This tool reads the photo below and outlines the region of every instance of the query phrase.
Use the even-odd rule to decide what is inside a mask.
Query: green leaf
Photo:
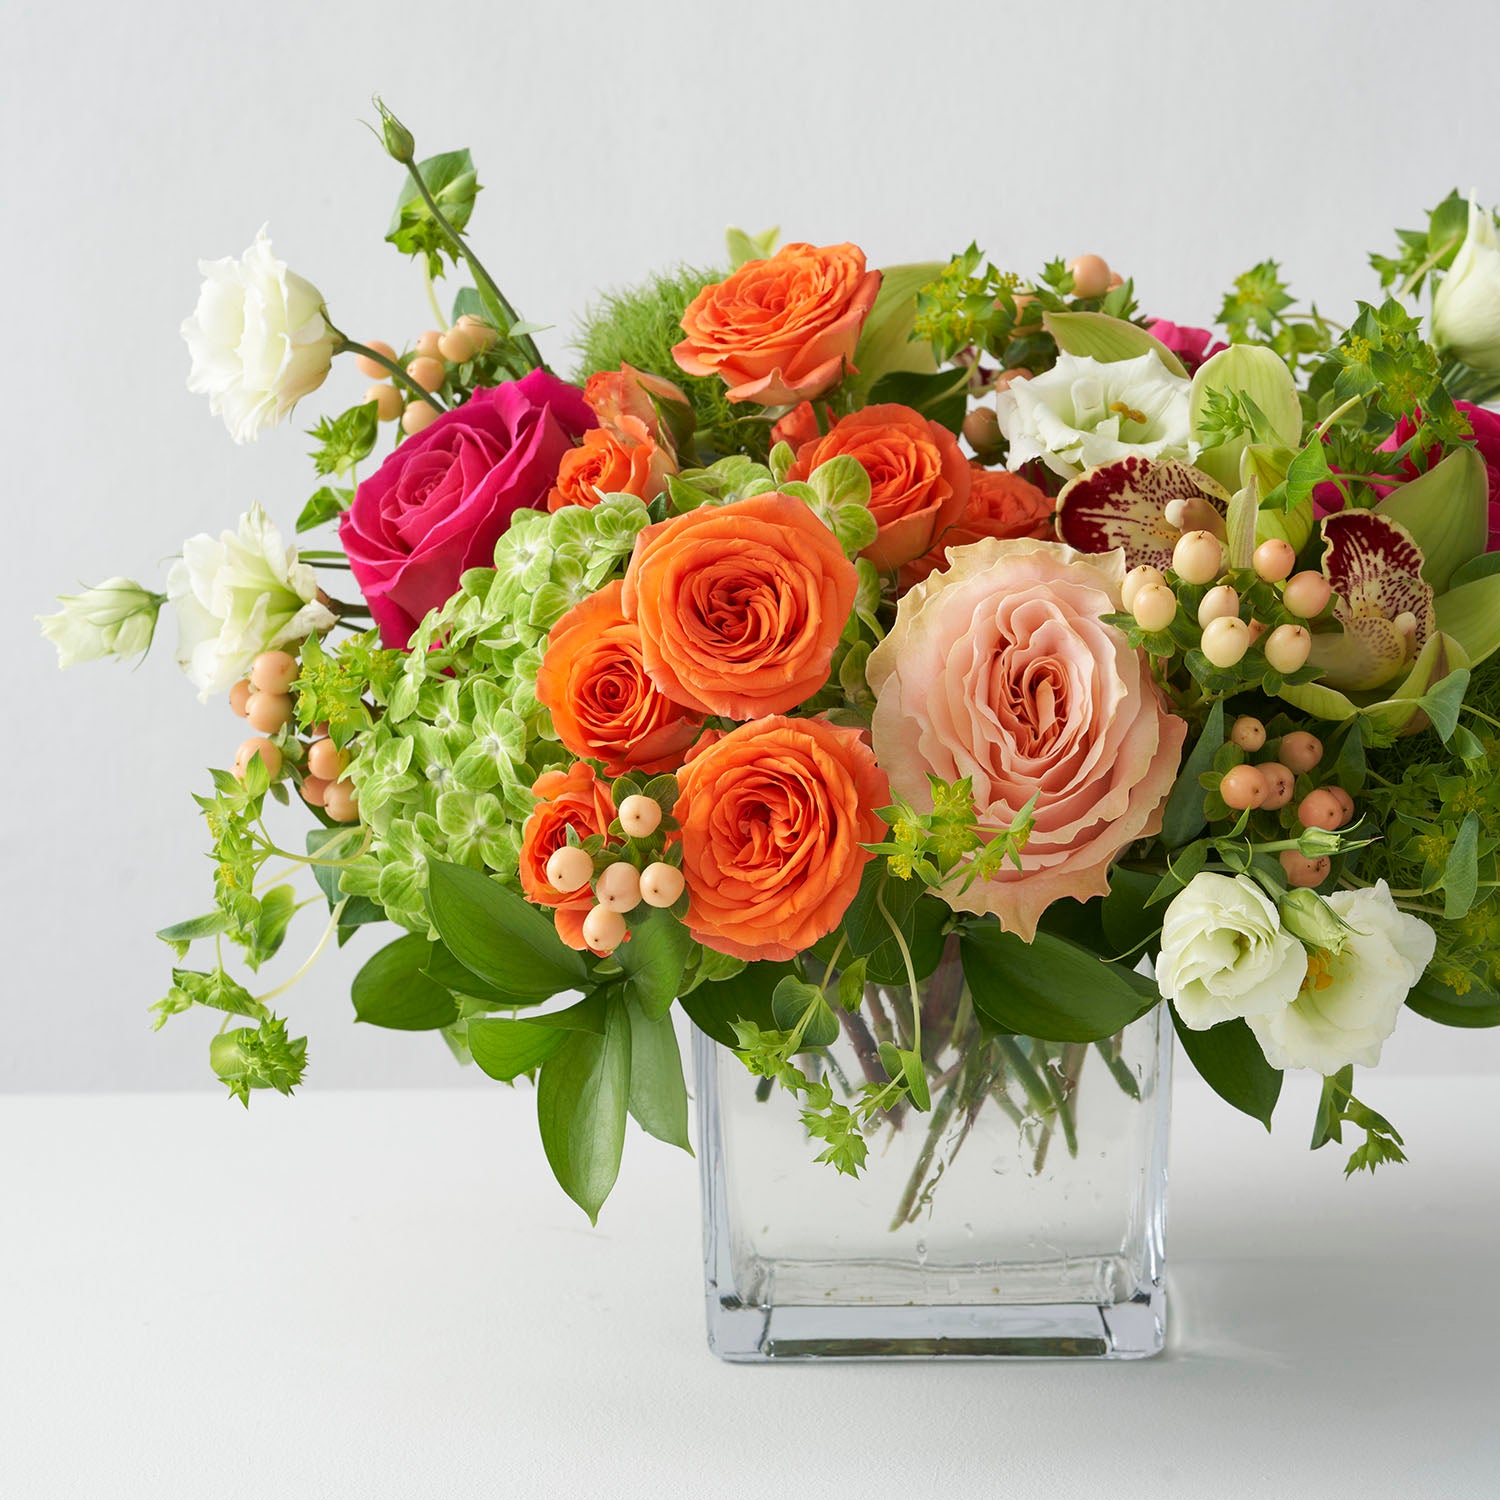
[[[473,1059],[486,1074],[500,1081],[508,1082],[523,1073],[529,1073],[564,1046],[570,1033],[584,1031],[603,1036],[606,1020],[606,1005],[603,997],[596,994],[566,1009],[522,1019],[487,1017],[471,1018],[466,1024],[466,1038]]]
[[[476,870],[432,859],[428,864],[428,897],[433,923],[452,955],[497,991],[523,998],[544,998],[589,984],[589,970],[581,954],[561,943],[552,922],[524,898]]]
[[[772,1029],[776,1024],[772,1006],[772,997],[776,987],[784,977],[796,973],[791,963],[751,962],[738,973],[725,979],[706,982],[680,998],[680,1004],[693,1023],[724,1047],[735,1048],[739,1044],[732,1028],[735,1021],[746,1021],[763,1030]]]
[[[668,911],[651,911],[643,920],[631,925],[629,941],[617,948],[613,956],[627,975],[625,994],[639,1005],[651,1020],[666,1015],[679,992],[686,963],[693,947],[693,940],[684,924]]]
[[[917,294],[944,271],[944,263],[932,262],[883,267],[880,291],[864,324],[853,360],[856,371],[845,384],[854,407],[866,405],[866,396],[883,376],[897,372],[932,374],[936,364],[930,343],[912,338],[917,312]]]
[[[174,924],[158,931],[155,936],[173,949],[178,960],[184,957],[193,941],[222,934],[231,926],[228,916],[223,911],[215,911],[205,915]]]
[[[1471,981],[1470,987],[1461,994],[1441,979],[1429,968],[1409,993],[1406,1002],[1407,1007],[1416,1013],[1440,1024],[1454,1027],[1473,1028],[1500,1026],[1500,993],[1478,982]]]
[[[779,235],[779,227],[774,227],[757,235],[752,235],[737,227],[731,226],[725,231],[726,247],[729,258],[729,270],[736,270],[748,262],[767,258],[772,254]]]
[[[1070,940],[1040,930],[1030,945],[1013,933],[1005,932],[997,921],[985,920],[965,930],[959,949],[975,1008],[1006,1031],[1052,1041],[1087,1042],[1111,1036],[1150,1010],[1160,999],[1154,985],[1126,967],[1108,962]]]
[[[772,1011],[777,1028],[790,1033],[802,1024],[805,1015],[809,1017],[802,1031],[802,1043],[804,1050],[830,1046],[838,1039],[840,1029],[838,1021],[819,988],[792,974],[779,980],[772,997]]]
[[[1464,583],[1438,596],[1435,605],[1438,630],[1454,638],[1472,665],[1477,665],[1500,648],[1500,573],[1493,573]]]
[[[1101,362],[1110,363],[1136,358],[1149,352],[1153,352],[1171,373],[1186,378],[1187,373],[1179,358],[1150,333],[1134,324],[1099,312],[1049,312],[1043,316],[1043,325],[1064,352],[1077,356],[1091,357]]]
[[[651,1017],[638,1005],[628,1006],[631,1037],[628,1112],[650,1135],[692,1153],[688,1133],[688,1098],[677,1037],[670,1013]]]
[[[626,1004],[617,996],[608,1000],[604,1032],[571,1032],[561,1048],[542,1063],[537,1088],[538,1123],[546,1156],[560,1185],[594,1222],[618,1175],[623,1146],[631,1079],[632,1035]]]
[[[1107,957],[1128,958],[1132,966],[1154,944],[1152,940],[1161,932],[1162,913],[1148,905],[1158,883],[1157,876],[1117,866],[1110,873],[1110,891],[1101,904],[1100,915],[1104,933],[1113,950]]]
[[[406,934],[376,952],[363,964],[350,989],[357,1020],[388,1029],[411,1031],[434,1030],[453,1024],[459,1018],[459,1006],[453,994],[426,974],[434,945],[419,934]]]
[[[838,978],[838,995],[839,1003],[846,1013],[852,1013],[858,1009],[863,1002],[867,980],[867,961],[863,958],[858,958],[842,970]]]
[[[1444,868],[1444,919],[1453,923],[1464,917],[1473,905],[1478,889],[1478,844],[1480,825],[1478,814],[1471,810],[1464,818]]]
[[[287,883],[270,888],[260,899],[260,908],[246,947],[246,959],[251,969],[257,969],[279,950],[297,906],[297,897],[294,888]]]
[[[1168,849],[1177,848],[1191,841],[1205,825],[1204,791],[1197,778],[1212,769],[1214,758],[1225,742],[1223,700],[1215,700],[1198,740],[1183,765],[1165,807],[1161,837]]]
[[[510,1009],[539,1004],[545,997],[533,997],[521,998],[487,984],[454,957],[441,942],[432,942],[430,946],[427,961],[423,971],[426,976],[453,994],[477,1001],[486,1008]]]
[[[881,901],[905,940],[919,982],[935,969],[942,953],[945,926],[952,912],[939,898],[927,896],[920,880],[901,880],[889,875],[885,859],[875,858],[865,868],[858,891],[839,929],[847,940],[849,952],[866,960],[868,982],[886,985],[907,986],[908,976],[901,948],[880,908]],[[827,963],[838,940],[836,933],[821,941],[815,951]]]
[[[1450,672],[1417,700],[1442,742],[1448,743],[1458,726],[1459,714],[1472,676],[1468,668],[1459,668]]]
[[[930,1092],[925,1068],[921,1055],[917,1051],[897,1049],[902,1066],[902,1076],[917,1111],[926,1112],[931,1108]]]
[[[898,370],[881,376],[870,390],[868,404],[895,403],[907,406],[956,434],[960,433],[967,408],[968,371],[947,370],[929,374]]]
[[[425,254],[432,275],[442,275],[444,255],[454,257],[455,250],[427,207],[415,182],[408,176],[400,193],[385,239],[408,255]],[[479,185],[470,153],[466,149],[433,155],[415,166],[442,213],[460,233],[470,219]]]
[[[1217,1094],[1235,1108],[1262,1122],[1269,1131],[1284,1075],[1269,1065],[1252,1031],[1242,1019],[1233,1019],[1203,1031],[1186,1028],[1173,1006],[1172,1017],[1180,1043],[1199,1073]]]
[[[1344,1100],[1352,1088],[1353,1066],[1349,1065],[1335,1073],[1324,1078],[1309,1149],[1318,1150],[1330,1141],[1340,1142]]]
[[[1405,526],[1423,553],[1422,577],[1440,594],[1447,590],[1456,572],[1485,554],[1488,531],[1488,479],[1484,462],[1472,447],[1458,448],[1427,472],[1401,486],[1376,505],[1376,510]]]
[[[317,527],[340,516],[352,502],[354,493],[352,489],[323,486],[312,495],[304,506],[297,519],[296,530],[299,534]]]

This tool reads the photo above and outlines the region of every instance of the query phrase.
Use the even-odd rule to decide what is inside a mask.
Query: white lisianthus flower
[[[1190,439],[1190,381],[1169,371],[1153,351],[1137,358],[1105,363],[1089,357],[1060,354],[1054,368],[1029,380],[1017,380],[996,395],[996,411],[1000,427],[1009,444],[1008,467],[1013,470],[1037,458],[1054,472],[1068,479],[1085,469],[1128,456],[1194,459],[1200,446]]]
[[[336,338],[324,316],[322,293],[274,257],[264,225],[242,258],[199,262],[203,281],[195,311],[181,326],[193,361],[187,384],[191,391],[209,395],[211,412],[222,415],[235,442],[251,442],[263,428],[282,421],[297,400],[319,387],[329,372]]]
[[[76,596],[59,596],[63,609],[55,614],[36,617],[44,636],[57,647],[60,668],[109,656],[127,657],[142,655],[150,647],[160,606],[165,598],[128,578],[115,577]]]
[[[1432,330],[1434,342],[1474,369],[1491,374],[1500,373],[1500,242],[1493,213],[1481,207],[1470,197],[1468,231],[1448,272],[1439,283],[1433,301]]]
[[[1201,872],[1173,899],[1166,912],[1156,975],[1161,994],[1173,1003],[1184,1025],[1203,1031],[1229,1019],[1280,1016],[1296,998],[1309,966],[1304,944],[1283,928],[1276,906],[1250,877]]]
[[[258,504],[240,519],[237,532],[225,531],[217,540],[205,533],[188,539],[168,575],[168,597],[176,611],[179,631],[178,662],[206,702],[212,694],[224,692],[246,675],[254,658],[262,652],[294,643],[335,624],[335,615],[317,599],[318,586],[312,567],[298,562],[296,547],[284,547],[281,536]]]
[[[1315,954],[1298,996],[1280,1012],[1246,1017],[1273,1068],[1308,1068],[1328,1076],[1350,1063],[1368,1067],[1378,1065],[1384,1040],[1392,1033],[1407,996],[1432,959],[1437,941],[1432,928],[1422,920],[1398,909],[1384,880],[1372,887],[1333,893],[1326,900],[1347,926],[1337,951]]]

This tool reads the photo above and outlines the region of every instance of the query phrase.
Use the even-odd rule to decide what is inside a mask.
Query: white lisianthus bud
[[[75,596],[59,596],[64,609],[52,615],[36,617],[45,637],[57,647],[60,668],[109,656],[126,657],[142,655],[150,647],[160,606],[167,596],[151,592],[132,580],[116,576]]]
[[[280,534],[257,503],[239,522],[238,532],[225,531],[217,540],[205,533],[187,540],[168,575],[168,597],[176,611],[179,631],[178,661],[205,702],[247,675],[255,658],[265,651],[294,644],[335,624],[334,614],[317,599],[318,586],[312,567],[298,562],[296,547],[284,547]]]
[[[1480,208],[1471,196],[1467,235],[1433,297],[1432,328],[1434,342],[1474,369],[1491,374],[1500,373],[1500,241],[1492,211]]]
[[[1326,900],[1346,926],[1340,951],[1314,954],[1296,1000],[1277,1013],[1246,1016],[1270,1065],[1277,1068],[1307,1068],[1328,1075],[1351,1063],[1368,1067],[1378,1065],[1384,1040],[1391,1034],[1409,993],[1432,959],[1437,941],[1432,928],[1422,920],[1398,909],[1384,880],[1372,887],[1334,892]]]
[[[1283,928],[1275,905],[1250,877],[1201,872],[1173,899],[1166,913],[1156,973],[1161,995],[1173,1002],[1184,1025],[1202,1031],[1229,1019],[1278,1015],[1295,999],[1307,971],[1307,954],[1301,942]]]
[[[240,444],[254,439],[262,429],[280,422],[298,400],[322,384],[330,368],[337,338],[324,317],[322,293],[274,257],[264,225],[242,258],[199,262],[204,281],[194,313],[181,327],[193,361],[187,384],[191,391],[209,395],[211,412],[222,415],[233,439]]]

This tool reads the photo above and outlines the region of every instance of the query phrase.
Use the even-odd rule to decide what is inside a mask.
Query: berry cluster
[[[285,733],[295,721],[295,688],[300,669],[297,659],[283,650],[263,652],[253,660],[248,678],[236,683],[229,693],[230,708],[260,733],[244,740],[237,750],[233,768],[235,776],[242,781],[252,758],[259,757],[274,782],[290,761],[295,762],[298,790],[309,806],[322,809],[335,823],[351,823],[358,820],[358,800],[352,784],[345,778],[349,756],[324,735],[315,734],[309,744]]]
[[[400,357],[391,345],[374,339],[366,347],[390,363],[401,365],[407,376],[420,390],[431,393],[441,390],[449,380],[450,366],[463,366],[491,349],[498,340],[496,330],[482,320],[467,313],[446,331],[426,330],[417,337],[412,351]],[[386,423],[400,419],[404,433],[411,436],[425,429],[441,412],[423,400],[406,400],[401,390],[392,382],[389,366],[365,354],[356,359],[357,368],[376,382],[366,391],[366,401],[376,403],[378,420]]]
[[[560,892],[573,895],[591,884],[597,903],[583,918],[582,934],[592,951],[608,956],[626,939],[626,915],[642,904],[662,910],[675,907],[684,895],[685,881],[681,869],[666,859],[652,857],[641,867],[631,847],[622,853],[599,840],[589,840],[601,846],[592,852],[582,844],[566,843],[552,852],[545,866],[546,879]],[[634,792],[620,800],[617,819],[618,829],[634,846],[651,844],[663,829],[665,814],[662,804],[650,796]],[[609,862],[595,863],[607,854]]]

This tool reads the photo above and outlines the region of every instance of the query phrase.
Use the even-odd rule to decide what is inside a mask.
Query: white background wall
[[[314,485],[298,427],[352,402],[365,382],[342,367],[298,423],[239,450],[184,383],[188,360],[176,330],[196,298],[196,258],[238,254],[268,219],[278,252],[321,288],[342,328],[397,343],[429,323],[418,272],[380,239],[402,177],[361,124],[378,89],[415,130],[422,153],[470,145],[485,185],[473,227],[486,258],[526,317],[558,325],[543,343],[566,366],[568,329],[595,289],[676,260],[713,262],[727,223],[819,242],[855,239],[877,264],[951,254],[973,239],[1018,269],[1092,249],[1135,277],[1146,308],[1179,321],[1207,323],[1232,275],[1270,254],[1334,316],[1376,288],[1364,257],[1455,185],[1500,198],[1493,60],[1500,30],[1492,7],[1443,3],[936,3],[920,0],[573,3],[211,5],[6,2],[0,12],[0,149],[6,157],[1,263],[5,453],[0,588],[7,626],[0,817],[0,1090],[210,1087],[207,1017],[184,1016],[153,1037],[144,1017],[168,983],[169,956],[151,932],[212,904],[200,822],[188,795],[208,763],[226,764],[244,729],[221,704],[202,709],[173,665],[171,624],[139,671],[91,665],[62,676],[30,620],[57,591],[120,572],[150,580],[187,533],[226,526],[256,497],[288,528]],[[322,964],[289,1005],[310,1036],[313,1085],[426,1084],[459,1078],[439,1038],[394,1036],[351,1024],[346,986],[367,943]],[[1451,1033],[1409,1016],[1386,1053],[1393,1070],[1500,1068],[1500,1035]],[[289,939],[290,968],[317,936],[311,911]]]

